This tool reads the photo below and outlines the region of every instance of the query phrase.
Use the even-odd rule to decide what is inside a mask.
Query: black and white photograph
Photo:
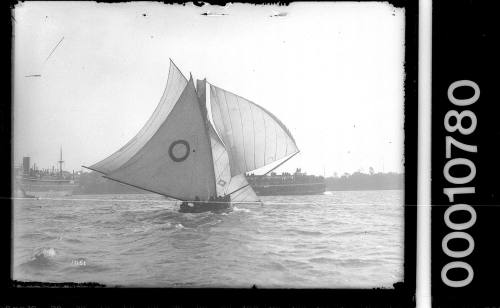
[[[19,2],[12,8],[12,280],[24,283],[94,283],[108,287],[150,288],[389,289],[405,281],[405,143],[405,62],[406,9],[387,2],[294,2],[287,5],[230,3],[221,6],[204,3],[164,4],[157,2],[98,3],[94,2],[39,2]]]

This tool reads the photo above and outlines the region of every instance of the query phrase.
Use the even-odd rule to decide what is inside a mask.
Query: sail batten
[[[262,107],[242,97],[210,84],[211,101],[210,102],[214,123],[216,128],[219,132],[228,152],[231,169],[231,175],[233,176],[254,170],[269,164],[298,151],[296,144],[288,129],[271,113]],[[263,130],[256,130],[255,127],[263,127]],[[261,161],[259,153],[263,153]]]
[[[163,196],[179,200],[182,200],[182,198],[165,194],[160,192],[151,190],[146,188],[137,186],[120,180],[104,175],[103,178],[105,178],[122,184],[147,191],[158,194],[163,195]]]

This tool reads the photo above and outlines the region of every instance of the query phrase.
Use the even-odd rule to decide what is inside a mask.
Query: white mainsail
[[[283,158],[297,153],[298,149],[292,136],[287,128],[273,115],[268,111],[246,99],[210,84],[210,102],[214,124],[220,135],[229,155],[229,160],[231,175],[234,176],[260,168]]]
[[[107,174],[117,169],[127,162],[131,158],[148,142],[165,120],[178,100],[188,81],[171,60],[170,62],[169,74],[165,89],[161,99],[155,110],[149,119],[139,132],[130,141],[117,151],[103,160],[89,167],[91,169],[102,173]]]
[[[202,200],[207,200],[216,194],[214,169],[212,163],[211,148],[204,122],[204,116],[200,107],[192,78],[191,78],[169,115],[146,144],[128,161],[117,169],[107,174],[108,178],[182,200],[193,200],[196,196]]]

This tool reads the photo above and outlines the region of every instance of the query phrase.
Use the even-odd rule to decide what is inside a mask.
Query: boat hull
[[[53,180],[51,181],[24,179],[17,182],[18,187],[23,191],[25,195],[29,196],[40,197],[57,197],[68,196],[72,195],[74,190],[77,189],[78,185],[69,181],[57,181]]]
[[[231,210],[231,202],[206,202],[200,201],[202,202],[191,202],[187,203],[185,202],[181,203],[179,210],[180,213],[195,213],[210,212],[219,213],[226,212]]]

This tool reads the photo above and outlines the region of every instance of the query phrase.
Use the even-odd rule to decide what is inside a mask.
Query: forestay
[[[229,160],[231,176],[235,176],[260,168],[299,151],[288,129],[272,113],[244,98],[212,85],[210,87],[210,102],[214,124],[220,135],[229,155]]]
[[[91,169],[106,174],[106,175],[116,170],[126,163],[130,159],[149,141],[163,123],[171,111],[187,84],[187,80],[171,60],[170,63],[169,73],[166,87],[159,103],[155,110],[147,122],[137,134],[130,141],[117,151],[103,160],[89,167]]]

